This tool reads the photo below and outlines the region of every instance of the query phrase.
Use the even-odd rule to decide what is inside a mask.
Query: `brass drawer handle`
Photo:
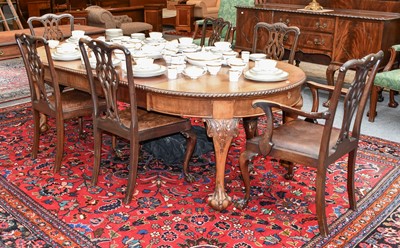
[[[280,17],[279,22],[285,23],[283,24],[289,25],[290,21],[288,18],[284,21],[282,17],[281,19]]]
[[[314,45],[321,46],[325,44],[325,43],[324,39],[318,40],[320,39],[315,38],[314,41]]]
[[[4,54],[3,50],[0,50],[0,56],[4,55]]]
[[[316,21],[315,27],[316,25],[316,29],[318,29],[322,30],[327,28],[327,24],[325,23],[324,22],[321,26],[321,23],[317,22]]]

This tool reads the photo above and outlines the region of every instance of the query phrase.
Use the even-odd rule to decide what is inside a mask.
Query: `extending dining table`
[[[177,80],[169,80],[165,74],[153,77],[141,78],[134,77],[138,106],[145,108],[149,111],[154,111],[177,116],[202,118],[205,122],[208,136],[212,138],[215,150],[216,166],[216,177],[214,193],[208,197],[208,204],[216,210],[223,210],[231,204],[231,199],[226,192],[224,183],[226,158],[233,138],[238,135],[240,120],[245,117],[255,117],[263,115],[262,109],[252,107],[252,101],[258,99],[264,99],[299,108],[302,106],[301,88],[307,76],[300,68],[285,62],[278,62],[276,67],[289,73],[287,80],[272,82],[261,82],[249,80],[241,76],[237,82],[229,82],[228,67],[223,66],[217,75],[206,74],[196,79],[191,79],[179,73]],[[90,88],[81,60],[74,61],[53,61],[57,73],[59,82],[67,86],[89,92]],[[119,89],[122,101],[129,93],[127,87]],[[125,80],[122,69],[120,76]],[[46,56],[43,49],[40,56]],[[254,63],[250,62],[248,67],[252,67]],[[49,75],[48,69],[45,74]]]

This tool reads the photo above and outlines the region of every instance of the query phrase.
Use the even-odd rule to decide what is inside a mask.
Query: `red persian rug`
[[[319,234],[315,212],[315,173],[313,169],[301,166],[296,169],[294,181],[284,180],[285,169],[280,166],[275,159],[258,157],[254,162],[255,171],[252,176],[252,200],[247,209],[240,211],[231,206],[219,213],[208,206],[206,200],[209,194],[213,194],[215,171],[213,151],[191,159],[191,169],[197,180],[190,184],[184,181],[179,164],[167,164],[145,151],[141,152],[139,173],[133,201],[129,206],[122,203],[127,182],[127,153],[120,160],[110,152],[110,140],[105,140],[102,155],[101,175],[97,186],[90,186],[93,158],[93,144],[90,118],[85,123],[87,138],[81,141],[76,134],[77,121],[66,122],[66,142],[62,169],[58,175],[53,173],[56,135],[53,128],[41,136],[40,151],[37,160],[30,157],[33,131],[30,104],[0,110],[0,247],[201,247],[356,247],[395,247],[399,245],[400,165],[400,144],[362,135],[357,161],[356,186],[358,211],[349,211],[346,189],[346,156],[329,167],[327,178],[326,204],[330,233],[328,237],[322,238]],[[243,131],[232,143],[226,165],[226,189],[235,201],[244,195],[238,165],[238,157],[245,143]],[[119,146],[126,148],[127,144],[121,141]],[[198,120],[193,120],[194,124],[201,125]],[[54,121],[50,119],[50,124],[54,127]]]

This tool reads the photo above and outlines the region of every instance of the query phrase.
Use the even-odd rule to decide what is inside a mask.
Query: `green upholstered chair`
[[[390,89],[390,97],[388,105],[389,107],[396,108],[398,105],[394,98],[396,92],[400,91],[400,68],[399,64],[400,56],[398,56],[400,52],[400,44],[397,45],[393,45],[389,50],[391,55],[388,63],[385,67],[382,72],[376,74],[371,94],[370,105],[369,114],[368,112],[370,122],[374,122],[374,120],[377,114],[376,109],[379,96],[383,89]]]
[[[221,0],[220,3],[220,7],[218,13],[218,17],[230,22],[232,26],[231,34],[230,39],[231,39],[232,47],[234,47],[235,41],[235,37],[236,17],[236,10],[235,6],[240,5],[250,5],[254,4],[254,0]],[[194,43],[199,45],[200,43],[200,39],[196,39],[196,34],[201,30],[200,26],[202,26],[204,20],[197,20],[195,23],[195,28],[194,39],[195,37]],[[223,39],[225,38],[225,34],[220,35]]]

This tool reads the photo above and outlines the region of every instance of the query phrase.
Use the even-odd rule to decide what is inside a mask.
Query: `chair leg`
[[[247,207],[248,203],[250,200],[250,178],[249,167],[249,163],[254,156],[256,156],[256,153],[249,151],[245,151],[240,154],[239,163],[243,181],[245,189],[245,194],[244,198],[239,200],[234,203],[235,207],[239,209],[243,209]]]
[[[354,184],[355,176],[355,164],[357,153],[357,148],[349,153],[348,160],[348,173],[347,186],[348,194],[350,209],[355,210],[357,209],[357,204],[355,194],[355,188]]]
[[[317,169],[316,182],[316,208],[318,223],[320,231],[320,233],[323,237],[327,236],[328,232],[328,228],[326,215],[325,206],[325,189],[326,173],[326,169],[324,164]]]
[[[377,114],[376,110],[378,99],[378,92],[380,87],[376,86],[373,86],[372,88],[370,100],[370,105],[368,113],[367,114],[369,123],[370,122],[374,122],[374,120]]]
[[[396,108],[398,106],[398,102],[396,102],[394,97],[397,91],[391,90],[390,91],[390,98],[388,106],[392,108]]]
[[[246,139],[250,139],[254,137],[258,136],[258,128],[257,126],[258,122],[258,118],[256,117],[246,117],[248,118],[243,118],[243,126],[245,131],[246,137]]]
[[[294,174],[294,163],[286,160],[282,160],[282,158],[279,162],[281,166],[285,167],[287,169],[287,173],[284,176],[285,179],[289,180],[293,180]]]
[[[128,204],[132,201],[134,190],[136,185],[137,173],[138,162],[139,150],[139,143],[136,141],[131,141],[130,144],[130,159],[129,168],[128,183],[126,193],[124,200],[124,204]]]
[[[84,133],[83,121],[83,117],[79,117],[78,119],[79,131],[79,138],[81,139],[85,139],[86,137],[86,133]]]
[[[33,143],[32,154],[32,158],[36,159],[37,157],[39,146],[40,130],[40,114],[38,111],[34,110],[33,111],[34,129]]]
[[[99,130],[95,125],[93,129],[94,141],[94,161],[92,177],[91,184],[93,186],[97,184],[100,168],[101,155],[102,139],[102,132],[103,131]]]
[[[61,118],[56,118],[57,141],[56,142],[56,155],[55,159],[54,172],[57,173],[60,171],[61,167],[62,160],[63,156],[64,144],[64,120]]]
[[[184,158],[183,167],[183,171],[185,179],[187,182],[191,183],[195,181],[195,177],[191,174],[189,172],[189,164],[190,158],[191,158],[196,144],[197,138],[197,137],[193,130],[191,128],[191,130],[183,132],[182,133],[185,137],[187,140],[186,150]]]
[[[123,152],[119,149],[117,147],[117,139],[115,135],[112,135],[112,149],[116,156],[116,157],[121,158],[122,158],[123,154]]]

